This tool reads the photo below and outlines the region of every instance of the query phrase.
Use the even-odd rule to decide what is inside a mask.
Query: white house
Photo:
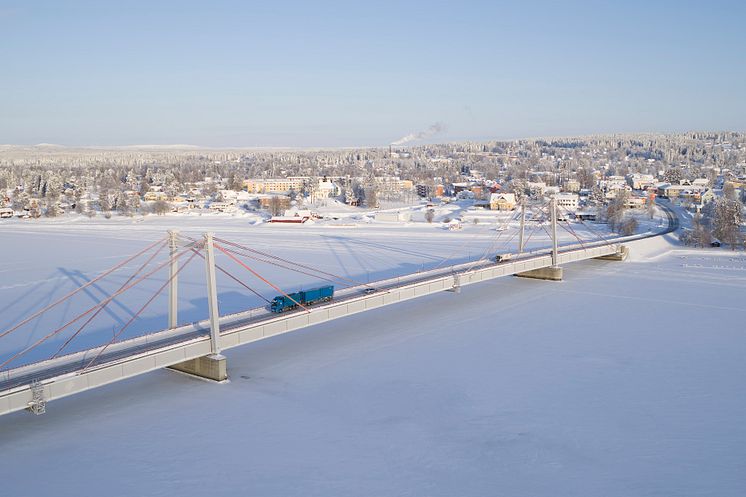
[[[644,174],[636,173],[629,176],[629,178],[632,188],[636,190],[641,190],[656,185],[656,180],[654,176],[649,174]]]
[[[375,221],[392,222],[409,222],[411,219],[411,213],[408,211],[380,211],[375,213]]]
[[[710,181],[706,178],[697,178],[692,181],[692,186],[695,186],[701,188],[705,188],[709,187]]]
[[[309,199],[311,203],[321,200],[326,199],[331,197],[335,197],[341,194],[341,188],[337,184],[326,178],[320,179],[316,188],[314,189],[312,194]]]
[[[572,193],[559,193],[554,196],[558,207],[574,211],[578,208],[579,202],[579,195]]]
[[[233,204],[226,202],[212,202],[209,206],[209,210],[216,212],[235,212],[237,207]]]

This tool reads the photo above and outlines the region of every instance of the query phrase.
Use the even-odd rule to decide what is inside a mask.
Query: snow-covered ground
[[[51,403],[45,416],[17,413],[0,418],[0,486],[3,495],[194,495],[327,496],[331,495],[688,496],[740,496],[746,493],[746,387],[745,335],[746,255],[716,249],[683,251],[662,238],[633,244],[631,262],[588,261],[567,266],[563,283],[505,278],[372,311],[228,351],[230,383],[216,385],[164,370]],[[215,227],[195,221],[180,228],[191,233],[213,228],[224,236],[285,256],[303,254],[303,261],[362,280],[437,263],[465,244],[476,251],[499,250],[494,226],[465,224],[462,232],[449,232],[436,226],[387,226],[375,223],[350,229],[310,226],[277,228],[226,221]],[[0,268],[3,324],[12,322],[70,287],[76,270],[89,277],[160,236],[168,224],[161,220],[119,226],[102,221],[93,223],[20,225],[0,229],[4,247],[15,247]],[[202,272],[197,271],[183,280],[187,316],[202,313]],[[221,303],[227,308],[246,302],[237,289],[223,288]],[[265,268],[285,287],[313,282]],[[165,306],[160,306],[149,325],[164,320]],[[127,311],[113,308],[112,314],[122,320]],[[537,233],[536,246],[549,243]]]

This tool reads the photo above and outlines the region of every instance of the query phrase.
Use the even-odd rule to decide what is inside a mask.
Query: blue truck
[[[321,302],[331,301],[334,293],[334,286],[331,285],[275,297],[270,304],[270,310],[275,313],[280,313],[297,308],[299,304],[305,306],[312,305]]]

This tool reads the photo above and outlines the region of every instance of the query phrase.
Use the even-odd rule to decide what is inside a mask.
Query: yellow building
[[[516,201],[515,194],[511,193],[492,193],[490,196],[490,209],[495,210],[511,210],[515,209],[516,205]]]
[[[145,201],[157,201],[164,200],[162,201],[170,200],[168,196],[165,192],[155,191],[145,192],[143,199]]]
[[[248,193],[286,193],[292,190],[297,192],[301,190],[306,179],[302,177],[290,177],[286,178],[266,178],[250,179],[244,180],[243,184]]]

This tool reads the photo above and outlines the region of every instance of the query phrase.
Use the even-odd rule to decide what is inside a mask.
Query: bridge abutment
[[[559,266],[547,266],[549,267],[540,268],[520,273],[516,273],[515,276],[519,277],[555,281],[561,281],[563,278],[563,268]]]
[[[618,261],[624,261],[629,254],[629,247],[624,245],[620,245],[616,253],[604,256],[597,257],[593,258],[599,260]]]
[[[212,354],[169,366],[170,369],[189,374],[195,376],[219,382],[225,381],[228,377],[227,372],[227,360],[225,356],[221,354]]]

